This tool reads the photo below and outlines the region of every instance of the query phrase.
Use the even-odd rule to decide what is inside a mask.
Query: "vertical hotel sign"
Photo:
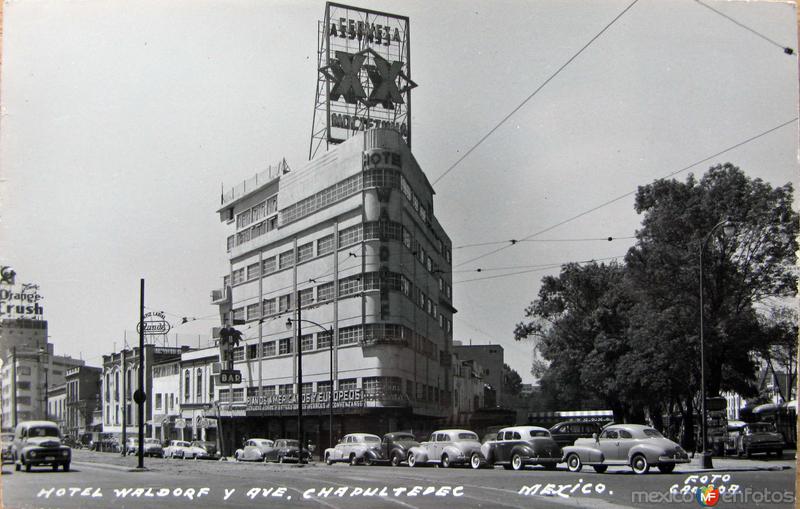
[[[411,79],[409,18],[402,16],[329,2],[326,5],[324,20],[318,23],[318,78],[309,159],[313,158],[322,145],[341,143],[356,133],[372,128],[388,128],[398,131],[410,147],[411,141],[411,91],[416,85]]]

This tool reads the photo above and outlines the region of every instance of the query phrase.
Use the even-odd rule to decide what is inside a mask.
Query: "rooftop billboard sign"
[[[397,130],[410,147],[411,141],[411,91],[416,85],[411,79],[409,18],[402,16],[329,2],[326,6],[324,19],[318,23],[318,78],[309,159],[313,158],[321,146],[340,143],[358,132],[373,128],[387,128]]]

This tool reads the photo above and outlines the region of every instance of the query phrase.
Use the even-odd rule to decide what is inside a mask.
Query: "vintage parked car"
[[[481,444],[476,433],[468,430],[450,429],[436,431],[431,434],[429,441],[423,442],[418,446],[410,448],[407,458],[409,467],[427,464],[437,464],[445,468],[455,465],[469,465],[473,468],[479,468],[486,461],[481,451]]]
[[[279,439],[274,442],[272,449],[267,451],[264,461],[276,461],[279,463],[292,462],[307,463],[310,458],[310,452],[305,448],[301,450],[299,441],[291,439]]]
[[[482,453],[489,465],[502,465],[505,469],[521,470],[527,465],[541,465],[548,469],[555,469],[562,458],[561,449],[551,437],[547,429],[534,426],[518,426],[500,429],[494,440],[485,441],[481,448]]]
[[[196,459],[204,459],[208,454],[204,449],[192,446],[190,442],[178,440],[169,441],[169,445],[163,450],[164,457],[169,458]]]
[[[389,463],[393,466],[398,466],[407,459],[409,449],[420,445],[411,432],[391,432],[384,435],[381,441],[380,448],[371,448],[366,451],[364,459],[364,463],[368,465],[383,463]]]
[[[562,448],[566,446],[573,445],[578,438],[590,438],[595,434],[600,434],[602,430],[600,423],[593,421],[569,421],[556,424],[550,428],[550,434],[553,440]]]
[[[218,459],[217,448],[216,443],[211,441],[192,441],[191,444],[194,447],[203,448],[206,452],[208,456],[199,458],[200,459]]]
[[[71,449],[61,444],[61,435],[57,424],[49,421],[25,421],[17,425],[14,436],[13,449],[15,460],[15,468],[18,472],[24,465],[26,472],[30,472],[32,466],[50,465],[54,472],[61,465],[64,471],[69,471],[71,458]]]
[[[14,455],[13,448],[14,433],[0,433],[0,447],[2,451],[2,464],[11,464],[15,463],[15,459]]]
[[[784,444],[783,436],[777,432],[773,424],[768,422],[757,422],[753,423],[749,423],[742,427],[737,443],[736,451],[741,456],[751,457],[754,453],[765,453],[767,456],[774,452],[778,457],[782,457]]]
[[[164,457],[164,453],[160,440],[153,438],[145,438],[143,449],[144,456],[158,457],[162,458]],[[128,438],[126,445],[126,454],[130,455],[134,455],[138,454],[138,438]]]
[[[243,448],[235,451],[234,456],[236,461],[265,461],[266,452],[273,449],[274,440],[259,438],[254,438],[246,441]]]
[[[353,465],[358,465],[364,461],[365,455],[368,450],[380,450],[381,444],[381,439],[377,435],[362,433],[354,433],[346,435],[339,441],[335,447],[326,449],[324,455],[325,462],[330,465],[334,462],[346,461]]]
[[[686,452],[676,443],[662,436],[660,432],[649,426],[633,424],[615,424],[604,429],[600,435],[587,439],[582,438],[575,441],[575,445],[563,448],[564,458],[570,471],[577,472],[581,470],[583,465],[590,465],[599,473],[605,472],[610,465],[630,465],[636,474],[646,474],[652,466],[657,466],[662,473],[671,473],[677,463],[686,463],[690,461]]]

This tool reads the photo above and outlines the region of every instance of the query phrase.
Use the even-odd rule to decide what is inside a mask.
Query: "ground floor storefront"
[[[334,446],[344,435],[358,432],[375,434],[380,436],[391,431],[408,430],[421,436],[429,433],[444,424],[444,417],[415,414],[410,406],[400,408],[368,408],[341,410],[335,409],[332,420],[329,411],[313,410],[303,414],[303,432],[305,443],[315,458],[320,458],[326,448]],[[283,438],[298,439],[298,418],[296,412],[292,414],[283,413],[271,415],[265,412],[250,412],[244,415],[222,416],[218,427],[224,454],[231,455],[249,439],[256,438],[278,439]]]

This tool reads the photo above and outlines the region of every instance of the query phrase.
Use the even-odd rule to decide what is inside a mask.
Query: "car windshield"
[[[380,440],[378,437],[372,436],[367,436],[363,437],[363,439],[364,442],[380,442]]]
[[[253,441],[257,444],[255,445],[267,447],[271,445],[273,443],[268,440],[264,439],[260,440],[255,440]],[[202,447],[202,444],[198,444],[201,445]]]
[[[415,440],[414,436],[410,434],[398,434],[394,435],[394,440],[397,441],[406,441],[410,440],[411,441]]]
[[[145,444],[149,444],[160,445],[160,441],[157,439],[145,439]]]
[[[477,441],[478,440],[478,436],[474,433],[468,432],[464,432],[466,433],[459,433],[458,435],[458,439],[461,440],[473,440]]]
[[[299,447],[299,441],[297,440],[286,440],[285,442],[285,446],[288,447]]]
[[[663,438],[662,434],[656,430],[651,428],[645,428],[643,431],[646,437],[651,438]]]
[[[749,425],[751,432],[769,432],[773,431],[772,425],[768,423],[765,423],[761,424],[753,424]]]
[[[530,436],[533,437],[549,437],[550,435],[548,431],[542,430],[531,430],[530,432]]]
[[[58,429],[54,427],[31,427],[28,432],[28,437],[58,437]]]
[[[172,444],[176,446],[189,447],[190,445],[190,443],[189,442],[181,441],[177,441]]]

